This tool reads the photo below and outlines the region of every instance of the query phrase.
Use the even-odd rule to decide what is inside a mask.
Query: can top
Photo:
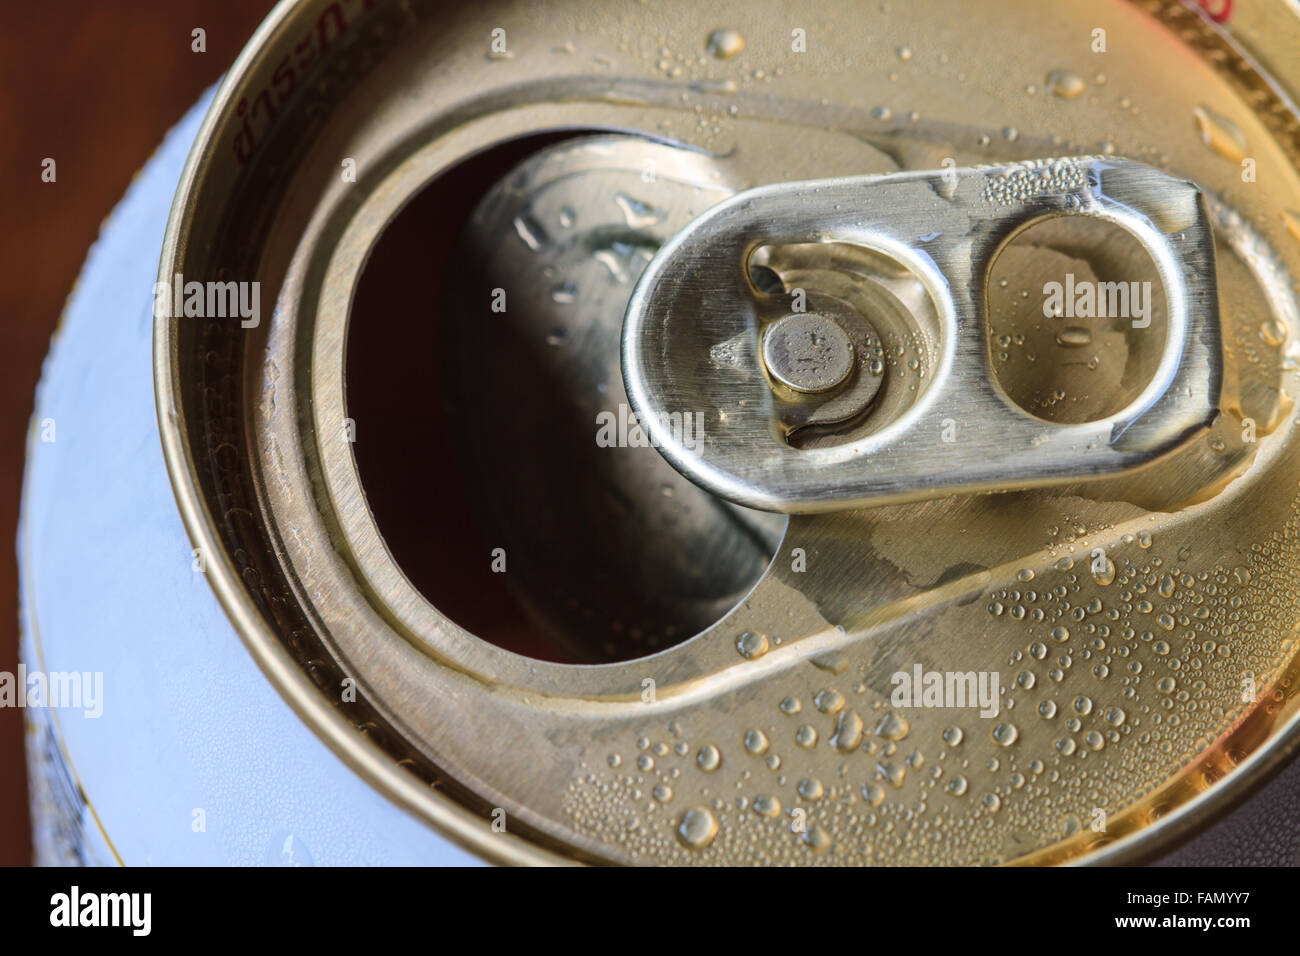
[[[155,370],[163,447],[182,514],[218,597],[261,667],[312,729],[387,795],[479,854],[504,862],[790,863],[1126,861],[1150,856],[1255,783],[1295,748],[1296,494],[1293,412],[1300,212],[1300,125],[1278,82],[1260,73],[1300,31],[1281,6],[1234,4],[1260,55],[1252,61],[1224,31],[1181,3],[1007,3],[973,18],[961,3],[924,0],[862,16],[854,3],[830,3],[804,24],[779,3],[600,8],[579,2],[478,4],[455,11],[429,0],[302,1],[278,5],[227,76],[204,123],[174,205],[159,271],[165,282],[256,283],[264,306],[254,320],[184,308],[155,320]],[[1221,413],[1205,432],[1134,474],[995,495],[957,488],[940,498],[777,519],[725,505],[672,470],[655,448],[599,447],[588,413],[617,409],[622,312],[656,251],[714,205],[755,186],[1099,155],[1119,165],[1123,156],[1198,185],[1213,237],[1223,346]],[[484,641],[423,594],[393,550],[400,531],[377,521],[387,490],[364,482],[349,348],[366,332],[351,318],[380,237],[418,206],[450,250],[399,275],[407,302],[449,301],[436,320],[459,367],[441,383],[461,390],[459,445],[447,468],[495,460],[496,473],[471,476],[506,533],[545,544],[499,555],[533,617],[562,632],[594,618],[638,650],[630,661],[577,641],[596,664],[543,661]],[[1085,305],[1089,285],[1151,281],[1143,310],[1174,315],[1160,268],[1138,274],[1131,235],[1080,236],[1049,222],[1004,236],[989,259],[981,359],[1009,399],[1040,420],[1074,425],[1107,418],[1137,399],[1157,374],[1167,340]],[[916,278],[832,235],[777,236],[736,280],[752,290],[806,290],[813,316],[760,343],[780,387],[792,461],[807,460],[869,414],[903,407],[936,340],[894,334],[891,317],[929,308]],[[673,647],[636,642],[618,611],[689,622]],[[507,174],[458,197],[455,176],[509,147],[525,151]],[[405,395],[402,373],[439,364],[395,335],[387,356],[394,395]],[[516,368],[561,397],[544,409],[505,402]],[[739,376],[740,343],[711,339],[699,366]],[[737,397],[672,410],[702,417],[705,449]],[[512,501],[499,488],[566,488],[574,492]],[[450,529],[470,507],[430,492]],[[848,330],[841,310],[869,301],[867,326]],[[467,548],[427,528],[431,551]],[[828,352],[811,353],[795,337],[825,334]],[[560,534],[590,510],[604,524]],[[458,201],[476,210],[466,219],[438,213]],[[1216,387],[1202,383],[1196,425]],[[1043,312],[1053,282],[1060,312]]]

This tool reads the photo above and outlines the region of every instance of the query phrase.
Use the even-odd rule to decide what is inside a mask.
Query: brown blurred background
[[[26,432],[41,364],[59,313],[102,222],[168,130],[207,87],[220,77],[272,6],[272,0],[135,0],[123,4],[90,0],[52,0],[39,4],[8,4],[6,28],[0,34],[0,246],[2,342],[0,346],[0,532],[0,672],[16,668],[18,613],[15,541]],[[0,865],[27,864],[30,852],[21,710],[0,707]],[[42,183],[39,176],[44,156],[57,160],[57,183]],[[192,29],[206,30],[206,53],[192,52]]]

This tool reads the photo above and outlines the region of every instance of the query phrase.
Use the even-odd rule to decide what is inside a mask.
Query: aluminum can
[[[1300,19],[1289,4],[1163,2],[677,3],[490,2],[456,9],[421,0],[287,0],[275,8],[221,83],[172,131],[106,224],[69,301],[43,375],[30,430],[20,540],[25,705],[37,861],[50,864],[449,864],[880,865],[1300,862],[1297,665],[1296,337],[1300,335],[1300,123],[1294,103]]]

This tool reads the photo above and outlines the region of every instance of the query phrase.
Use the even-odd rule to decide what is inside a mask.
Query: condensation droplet
[[[816,778],[805,778],[798,783],[797,792],[804,798],[810,800],[820,799],[824,792],[824,787],[820,780]]]
[[[736,645],[740,654],[750,660],[761,657],[769,650],[770,644],[768,637],[760,632],[744,632],[737,640]]]
[[[883,716],[876,729],[876,734],[889,740],[902,740],[909,731],[909,725],[905,719],[893,711],[889,711]]]
[[[1074,73],[1063,70],[1055,70],[1048,75],[1046,79],[1047,88],[1056,96],[1067,100],[1075,98],[1085,90],[1085,83],[1083,79]]]
[[[1058,345],[1067,348],[1075,348],[1086,347],[1092,343],[1093,337],[1091,330],[1081,326],[1070,326],[1058,332],[1055,338]]]
[[[707,848],[713,841],[719,829],[717,820],[709,809],[702,807],[696,807],[685,812],[677,829],[677,835],[680,842],[689,849],[700,850]]]
[[[1007,722],[996,724],[991,732],[991,736],[994,742],[1004,747],[1012,746],[1018,738],[1018,729],[1014,724]]]
[[[703,770],[707,772],[711,772],[717,769],[721,762],[721,754],[718,748],[713,745],[704,745],[698,752],[696,758],[697,765]]]
[[[710,34],[707,43],[707,51],[714,57],[720,59],[731,59],[738,55],[744,48],[745,42],[743,36],[737,31],[733,29],[719,29]]]
[[[1223,157],[1238,163],[1245,157],[1247,147],[1244,134],[1234,122],[1203,105],[1196,107],[1193,111],[1197,129],[1203,143]]]
[[[744,739],[744,746],[747,753],[754,756],[759,756],[765,753],[769,746],[769,739],[763,731],[756,729],[751,729],[746,732]]]

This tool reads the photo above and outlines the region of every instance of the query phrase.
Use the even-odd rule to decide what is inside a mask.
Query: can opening
[[[619,338],[627,298],[667,227],[644,211],[668,203],[641,181],[641,151],[672,149],[630,136],[580,136],[570,132],[516,140],[480,154],[427,185],[382,233],[359,282],[348,330],[347,411],[356,424],[355,459],[375,520],[394,559],[411,582],[442,613],[484,641],[530,657],[569,663],[601,663],[633,659],[675,645],[715,623],[743,598],[769,565],[784,529],[785,517],[753,513],[712,497],[674,471],[654,447],[600,441],[600,414],[613,415],[612,435],[623,436]],[[592,155],[608,158],[592,174]]]
[[[358,284],[349,326],[346,372],[348,413],[356,424],[357,441],[352,445],[371,511],[393,557],[414,586],[444,613],[485,640],[516,653],[547,659],[564,659],[531,622],[501,575],[493,574],[484,556],[492,550],[471,510],[463,506],[469,499],[441,394],[438,377],[439,317],[445,271],[436,265],[447,263],[461,228],[481,195],[522,157],[561,137],[553,134],[506,143],[455,168],[418,194],[382,233]]]
[[[1159,364],[1167,333],[1166,293],[1154,261],[1138,239],[1122,227],[1094,217],[1079,215],[1053,218],[1034,223],[1013,237],[999,252],[990,269],[987,290],[987,325],[989,356],[996,380],[1016,404],[1034,416],[1059,424],[1073,424],[1105,418],[1126,408],[1150,382]]]

